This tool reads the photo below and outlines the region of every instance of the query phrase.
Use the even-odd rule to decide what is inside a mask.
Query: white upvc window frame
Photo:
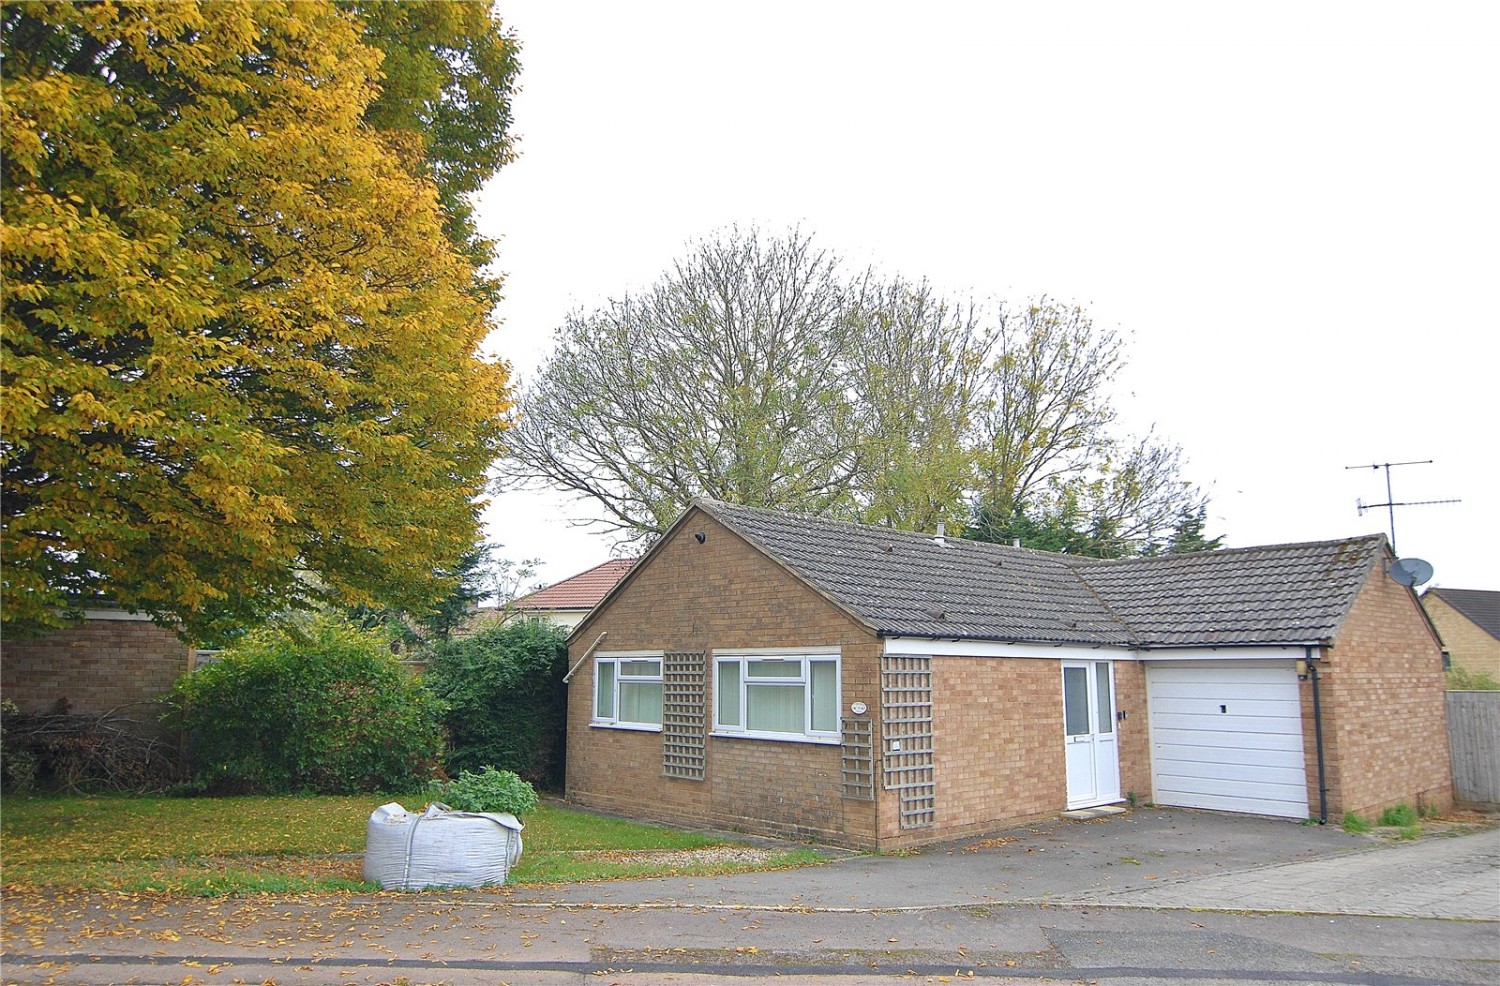
[[[713,697],[713,734],[718,736],[827,744],[838,744],[841,740],[842,684],[842,659],[838,649],[764,649],[714,654]],[[786,731],[750,728],[751,686],[794,689],[801,688],[803,727],[801,731]],[[827,729],[814,728],[814,664],[833,667],[832,721]],[[751,663],[778,662],[787,663],[786,674],[776,676],[749,674]],[[725,666],[735,666],[734,680],[726,682]],[[726,705],[732,707],[734,721],[726,721]]]
[[[595,656],[593,683],[591,698],[591,726],[653,732],[660,732],[662,728],[660,712],[655,722],[621,718],[621,688],[633,685],[662,685],[664,651],[634,651],[626,652],[601,653]],[[609,694],[607,708],[600,700],[607,680]],[[643,664],[654,664],[654,673],[641,673]],[[631,674],[622,674],[622,668],[630,666]]]

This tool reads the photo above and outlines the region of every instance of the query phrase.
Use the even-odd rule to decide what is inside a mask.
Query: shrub
[[[477,771],[487,766],[510,770],[539,787],[556,789],[562,782],[566,711],[566,689],[561,680],[567,668],[566,631],[547,622],[525,620],[487,628],[468,638],[441,643],[431,652],[423,678],[444,704],[450,752],[447,761],[448,772]]]
[[[435,782],[432,788],[433,798],[459,811],[488,812],[507,812],[521,817],[534,810],[540,801],[533,786],[511,771],[502,771],[486,765],[479,773],[463,771],[457,779],[445,782]]]
[[[1460,666],[1455,666],[1446,672],[1446,689],[1451,690],[1500,690],[1500,681],[1487,672],[1476,672]]]
[[[359,629],[328,615],[304,625],[288,624],[256,631],[224,653],[221,660],[184,675],[173,690],[172,702],[192,740],[192,764],[199,783],[210,793],[352,793],[422,790],[433,775],[442,754],[441,705],[391,652],[387,634]]]

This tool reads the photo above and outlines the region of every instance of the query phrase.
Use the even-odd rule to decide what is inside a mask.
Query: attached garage
[[[1194,662],[1149,662],[1146,667],[1155,802],[1162,805],[1210,809],[1305,819],[1309,813],[1300,702],[1295,664],[1290,661],[1220,661]]]

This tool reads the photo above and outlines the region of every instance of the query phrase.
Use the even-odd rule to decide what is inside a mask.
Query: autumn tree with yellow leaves
[[[478,357],[497,287],[483,272],[489,246],[475,234],[463,197],[509,158],[509,98],[516,68],[514,43],[482,2],[409,5],[310,2],[5,3],[3,9],[3,399],[0,403],[5,630],[57,625],[71,608],[104,598],[202,634],[321,599],[423,608],[449,588],[443,573],[477,541],[478,498],[512,406],[507,366]]]

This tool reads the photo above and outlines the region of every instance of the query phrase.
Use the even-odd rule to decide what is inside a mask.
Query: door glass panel
[[[1094,667],[1096,675],[1097,715],[1097,732],[1101,734],[1108,734],[1113,732],[1113,714],[1111,688],[1111,666],[1106,663],[1096,663]]]
[[[1065,731],[1068,736],[1086,735],[1090,732],[1089,719],[1088,680],[1086,668],[1081,667],[1064,667]]]

